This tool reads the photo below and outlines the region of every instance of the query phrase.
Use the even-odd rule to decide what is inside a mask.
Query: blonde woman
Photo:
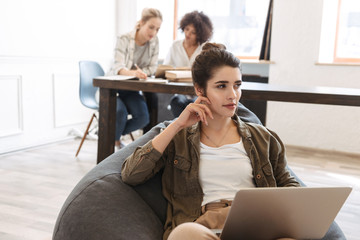
[[[115,55],[113,64],[109,73],[109,75],[125,75],[137,77],[141,79],[145,79],[155,73],[157,65],[159,50],[159,43],[157,35],[162,23],[162,15],[159,10],[151,8],[145,8],[142,12],[141,20],[138,21],[134,30],[118,37],[115,49]],[[149,115],[147,106],[144,97],[137,91],[130,91],[118,90],[116,121],[115,148],[121,148],[123,145],[120,140],[121,136],[129,133],[135,130],[145,127],[149,122]],[[127,115],[131,114],[132,118],[128,120]]]

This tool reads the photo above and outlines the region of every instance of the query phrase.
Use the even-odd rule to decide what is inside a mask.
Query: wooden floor
[[[360,240],[360,155],[355,155],[333,152],[327,152],[314,150],[310,149],[296,148],[288,146],[287,156],[289,164],[294,172],[302,179],[307,186],[317,187],[318,186],[350,186],[354,188],[340,212],[336,218],[337,222],[349,240]]]
[[[83,148],[79,154],[79,158],[75,160],[74,156],[80,140],[75,140],[10,154],[0,156],[0,239],[9,240],[40,240],[51,239],[53,229],[56,218],[64,201],[77,182],[96,164],[96,141],[85,141]],[[308,186],[353,186],[353,191],[338,215],[336,220],[349,240],[360,240],[360,155],[354,155],[329,153],[313,150],[288,147],[288,154],[289,165]]]

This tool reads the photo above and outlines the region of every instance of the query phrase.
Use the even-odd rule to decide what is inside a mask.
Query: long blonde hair
[[[141,20],[139,20],[136,24],[136,29],[138,29],[140,28],[140,24],[141,22],[145,23],[150,19],[154,17],[161,19],[162,22],[162,19],[163,21],[161,12],[157,9],[153,8],[144,8],[142,12],[142,15]]]

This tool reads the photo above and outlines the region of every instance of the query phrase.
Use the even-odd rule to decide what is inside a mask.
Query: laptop
[[[287,237],[298,239],[320,239],[325,235],[350,193],[353,188],[347,187],[280,187],[278,188],[252,188],[239,190],[234,199],[230,210],[220,235],[220,240],[239,240],[237,239],[266,240]]]

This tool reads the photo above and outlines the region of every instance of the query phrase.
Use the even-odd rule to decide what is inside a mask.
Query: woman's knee
[[[132,115],[132,119],[134,123],[134,124],[138,126],[138,128],[142,128],[149,124],[150,120],[150,119],[148,111],[144,111],[142,114],[134,115]]]
[[[116,112],[117,116],[126,116],[128,115],[128,111],[125,104],[124,103],[120,98],[117,98],[116,105]]]
[[[187,222],[189,223],[184,223],[177,226],[170,234],[168,240],[190,240],[194,239],[201,240],[219,240],[219,239],[211,230],[200,224],[193,222]]]

